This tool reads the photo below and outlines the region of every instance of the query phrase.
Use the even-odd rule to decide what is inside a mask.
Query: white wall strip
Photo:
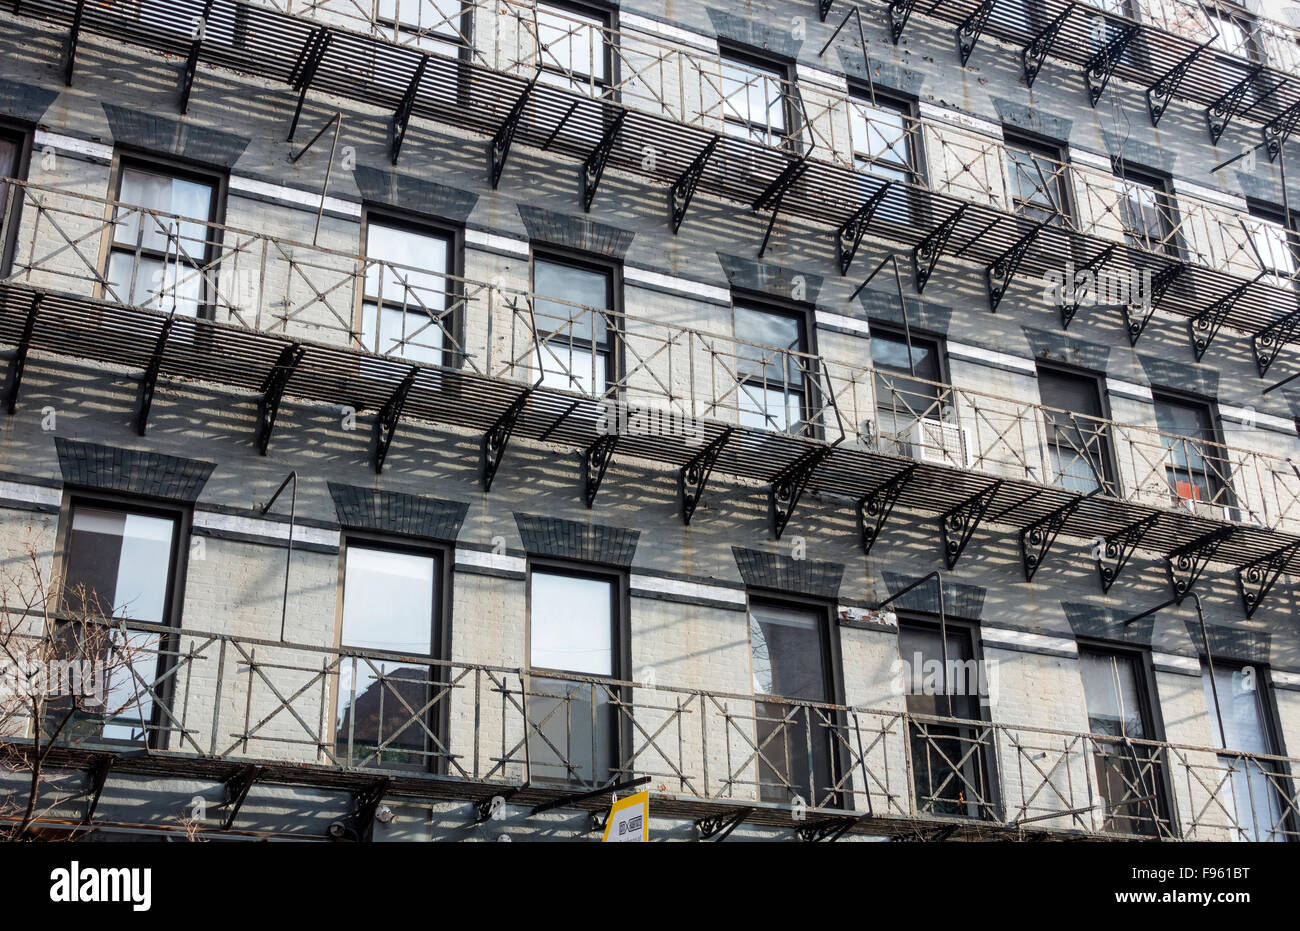
[[[1068,147],[1068,158],[1072,163],[1091,168],[1110,174],[1114,171],[1110,158],[1104,155],[1097,154],[1090,151],[1074,147]]]
[[[976,362],[1010,368],[1036,375],[1037,371],[1036,365],[1032,359],[1028,359],[997,351],[955,342],[947,342],[947,348],[950,355]]]
[[[62,493],[61,489],[23,483],[7,481],[0,481],[0,498],[15,501],[27,502],[58,507],[62,499]]]
[[[869,324],[865,321],[856,318],[819,309],[815,313],[816,322],[819,326],[823,326],[843,329],[858,333],[864,336],[869,336],[870,331]]]
[[[237,175],[231,175],[229,179],[229,190],[261,198],[274,200],[294,206],[307,208],[314,211],[320,209],[320,194]],[[328,196],[325,200],[325,209],[330,212],[359,218],[361,214],[360,204]]]
[[[524,558],[505,554],[497,554],[492,552],[466,549],[459,547],[455,550],[455,564],[523,574],[526,570],[528,564]]]
[[[526,257],[530,255],[529,241],[512,237],[489,233],[474,229],[467,229],[465,233],[465,240],[468,245],[519,255]]]
[[[1293,690],[1300,690],[1300,674],[1278,671],[1274,670],[1271,674],[1272,681],[1275,687]]]
[[[1109,393],[1143,401],[1153,401],[1153,395],[1150,387],[1106,377],[1106,388]]]
[[[1153,665],[1172,671],[1199,676],[1201,672],[1201,666],[1199,660],[1195,658],[1153,651],[1152,656]]]
[[[111,161],[113,156],[113,146],[100,143],[83,140],[60,134],[39,130],[34,134],[34,146],[38,151],[47,147],[86,156]]]
[[[205,511],[195,511],[192,523],[195,529],[233,533],[279,541],[287,541],[289,537],[289,527],[287,523]],[[294,529],[293,540],[297,543],[313,544],[334,547],[338,547],[340,543],[340,531],[297,525]]]
[[[1040,634],[985,626],[980,627],[980,638],[982,643],[991,646],[1003,646],[1038,652],[1063,652],[1076,655],[1078,651],[1076,642],[1072,639],[1063,638]]]
[[[731,294],[729,290],[679,277],[660,273],[632,266],[624,266],[623,273],[625,281],[676,292],[689,296],[701,298],[724,304],[731,304]]]
[[[649,593],[674,595],[692,600],[724,602],[741,605],[747,604],[747,596],[743,590],[681,580],[633,573],[630,578],[630,587],[634,595],[638,590]]]
[[[984,135],[994,137],[1000,140],[1003,134],[1001,125],[984,119],[944,107],[940,107],[923,101],[918,104],[918,113],[922,119],[929,119],[942,122]]]
[[[1286,433],[1293,434],[1296,428],[1295,419],[1288,419],[1249,409],[1220,404],[1219,411],[1224,418],[1248,425],[1253,425]]]
[[[690,46],[713,53],[717,52],[717,42],[711,37],[627,11],[620,10],[618,16],[620,32],[637,31],[676,43]]]
[[[847,82],[846,77],[799,62],[796,62],[796,78],[800,85],[812,84],[836,91],[842,94],[847,92]]]

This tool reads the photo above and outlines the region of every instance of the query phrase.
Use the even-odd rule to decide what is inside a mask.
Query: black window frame
[[[466,236],[464,224],[440,217],[381,203],[363,201],[359,235],[360,253],[364,261],[370,261],[368,239],[371,220],[378,221],[382,225],[414,232],[444,236],[449,239],[448,285],[446,298],[449,306],[453,307],[448,325],[443,328],[452,339],[443,338],[441,365],[450,368],[460,368],[467,357],[464,349],[466,334],[466,309],[463,283],[465,267]],[[362,338],[367,299],[364,279],[357,293],[354,321],[355,331],[366,352],[379,352],[364,346]],[[381,305],[390,309],[400,309],[401,304],[384,300]],[[457,351],[449,342],[462,347]],[[390,358],[405,359],[404,355]]]
[[[1280,227],[1285,231],[1287,246],[1292,258],[1296,271],[1284,287],[1297,288],[1297,279],[1300,275],[1300,218],[1295,210],[1287,211],[1283,206],[1253,198],[1247,198],[1247,212],[1250,217],[1270,223]],[[1274,277],[1272,269],[1262,269]]]
[[[888,163],[883,163],[887,168],[904,171],[909,175],[906,183],[924,188],[928,183],[923,147],[924,139],[921,132],[912,133],[912,129],[918,126],[919,101],[916,97],[891,88],[887,88],[849,77],[848,82],[849,97],[853,100],[876,109],[896,112],[903,118],[904,137],[907,141],[907,157],[910,164],[904,168]],[[855,146],[851,153],[856,171],[881,180],[896,180],[882,177],[873,173],[870,166],[858,166],[859,154]]]
[[[459,56],[464,57],[466,52],[472,52],[474,40],[473,27],[473,7],[460,0],[455,0],[460,7],[459,22],[456,28],[457,33],[455,37],[426,29],[422,35],[420,27],[398,20],[375,15],[374,24],[387,30],[392,30],[395,35],[404,35],[417,39],[425,37],[457,46]]]
[[[1010,151],[1016,150],[1031,157],[1043,158],[1063,166],[1055,181],[1056,194],[1060,201],[1060,210],[1052,214],[1060,222],[1052,221],[1047,225],[1071,228],[1075,225],[1077,214],[1068,154],[1069,150],[1067,142],[1014,127],[1003,125],[1003,144],[1008,153],[1007,157],[1008,173],[1011,177],[1013,190],[1009,191],[1014,212],[1031,218],[1038,223],[1043,219],[1028,211],[1045,209],[1018,196]]]
[[[202,292],[197,302],[196,320],[215,320],[217,305],[213,295],[211,281],[220,277],[220,267],[214,264],[214,256],[222,246],[229,189],[229,171],[221,167],[177,158],[120,144],[115,148],[108,186],[113,203],[120,204],[124,169],[128,168],[148,173],[158,174],[208,185],[212,188],[210,217],[204,227],[211,231],[211,239],[205,242],[204,269]],[[101,249],[100,266],[103,279],[108,281],[111,258],[114,253],[128,251],[117,247],[115,240],[117,222],[115,218],[116,207],[110,206],[106,218],[108,222]],[[141,257],[166,260],[154,250],[141,248]],[[95,297],[103,299],[108,296],[102,284],[95,285]]]
[[[1138,675],[1137,683],[1144,727],[1150,729],[1150,734],[1142,739],[1152,743],[1163,743],[1168,739],[1159,696],[1158,684],[1152,650],[1147,647],[1099,638],[1075,637],[1080,657],[1085,652],[1100,656],[1122,656],[1134,660],[1134,667]],[[1174,795],[1170,760],[1166,754],[1159,768],[1159,792],[1157,817],[1166,827],[1166,836],[1180,837],[1178,807],[1173,803]],[[1085,694],[1084,713],[1088,714]]]
[[[1259,64],[1266,64],[1264,52],[1258,41],[1258,18],[1251,11],[1230,0],[1218,0],[1212,6],[1204,3],[1200,4],[1210,26],[1217,32],[1221,32],[1220,26],[1223,21],[1228,21],[1242,30],[1245,35],[1245,46],[1237,51],[1228,51],[1212,44],[1211,49],[1220,53]]]
[[[535,0],[538,6],[547,6],[561,12],[566,12],[600,20],[604,46],[604,54],[607,77],[598,81],[594,75],[577,72],[566,72],[547,65],[543,56],[541,64],[542,71],[565,78],[570,81],[575,77],[586,81],[590,85],[602,89],[596,99],[605,100],[617,100],[615,90],[620,84],[620,76],[618,47],[614,39],[618,33],[618,7],[593,0]]]
[[[524,577],[526,614],[523,649],[523,667],[528,670],[530,683],[535,674],[544,679],[548,673],[582,677],[591,675],[570,670],[532,666],[533,591],[532,581],[535,572],[610,583],[611,598],[611,654],[613,673],[609,678],[617,682],[628,682],[632,676],[630,570],[626,567],[556,556],[529,554]],[[529,774],[534,781],[556,785],[603,785],[614,779],[631,775],[630,764],[634,733],[631,716],[620,711],[618,706],[631,704],[633,696],[631,688],[623,685],[612,685],[607,688],[618,700],[610,712],[611,719],[608,737],[612,741],[611,773],[589,783]],[[525,740],[531,739],[533,724],[525,721]]]
[[[1216,399],[1176,389],[1152,385],[1153,416],[1159,424],[1155,411],[1156,406],[1162,402],[1177,406],[1201,408],[1206,414],[1210,438],[1184,438],[1191,442],[1209,443],[1212,448],[1206,451],[1212,453],[1226,448],[1221,418]],[[1224,475],[1207,470],[1205,474],[1211,495],[1204,503],[1212,506],[1235,509],[1238,504],[1234,488],[1231,463],[1220,454],[1208,455],[1202,453],[1201,458],[1207,462],[1217,462]],[[1169,491],[1173,504],[1185,499],[1177,495],[1176,487],[1170,486]],[[1171,466],[1166,466],[1167,483]]]
[[[1162,223],[1162,244],[1149,242],[1144,235],[1139,242],[1135,231],[1128,226],[1127,219],[1122,213],[1118,218],[1123,226],[1124,241],[1129,247],[1162,254],[1181,261],[1187,252],[1181,229],[1181,220],[1173,187],[1173,178],[1169,173],[1131,164],[1118,158],[1113,158],[1113,175],[1116,181],[1150,190],[1155,194],[1160,218]],[[1119,205],[1121,211],[1125,210],[1128,195],[1125,191]]]
[[[165,600],[164,623],[122,620],[128,631],[136,624],[168,628],[168,633],[159,635],[158,654],[152,683],[151,710],[146,739],[142,742],[98,736],[92,742],[113,746],[138,747],[161,750],[171,749],[173,725],[164,720],[162,707],[172,708],[176,686],[175,677],[169,674],[179,662],[178,652],[183,624],[183,614],[190,548],[193,530],[193,506],[168,500],[124,493],[108,492],[92,487],[68,486],[60,507],[56,543],[55,563],[59,568],[58,610],[60,618],[67,618],[66,600],[69,594],[68,569],[72,551],[73,518],[77,507],[105,510],[171,520],[174,528]]]
[[[753,646],[751,624],[752,609],[755,604],[808,612],[818,616],[825,684],[824,698],[754,694],[755,702],[774,699],[789,702],[807,701],[845,707],[845,674],[837,603],[828,599],[757,585],[746,587],[746,637],[752,674]],[[832,785],[840,783],[851,769],[851,760],[841,741],[835,741],[835,750],[828,761]],[[846,810],[845,802],[853,800],[854,792],[848,790],[835,793],[831,804],[818,806],[816,798],[806,800],[809,808],[817,807]],[[846,713],[836,711],[834,726],[842,730],[849,726]],[[760,786],[755,789],[761,795]]]
[[[761,72],[778,79],[781,84],[783,130],[778,141],[765,143],[790,154],[797,154],[802,151],[802,127],[796,134],[795,127],[799,124],[799,102],[795,60],[771,52],[719,38],[719,56],[722,64],[728,63]],[[724,94],[721,108],[722,136],[735,141],[763,145],[754,139],[753,134],[760,133],[772,141],[775,137],[770,123],[754,123],[752,119],[743,121],[729,117]],[[742,137],[731,136],[726,129],[727,125],[744,127],[746,134]]]
[[[1249,668],[1255,671],[1256,690],[1261,693],[1262,715],[1262,725],[1271,749],[1267,755],[1285,758],[1287,754],[1280,708],[1277,702],[1271,663],[1207,654],[1205,642],[1197,642],[1196,649],[1202,677],[1209,674],[1211,665],[1215,671],[1227,667],[1239,672]],[[1289,842],[1300,842],[1300,815],[1290,809],[1283,820],[1288,836],[1283,839]],[[1291,781],[1297,778],[1289,763],[1281,763],[1286,772],[1285,780]],[[1227,741],[1218,722],[1212,722],[1212,729],[1219,729],[1223,744]],[[1215,752],[1232,752],[1234,748],[1216,747]],[[1294,788],[1281,803],[1286,806],[1287,798],[1294,798]],[[1206,715],[1215,715],[1215,708],[1207,706]],[[1224,702],[1219,698],[1220,712]]]
[[[4,206],[4,218],[0,225],[4,232],[0,245],[0,279],[8,277],[12,272],[18,244],[18,236],[22,221],[23,194],[21,188],[4,185],[11,190],[0,192],[7,202]],[[29,124],[0,117],[0,136],[16,145],[14,171],[10,177],[20,181],[28,180],[34,145],[35,127]]]
[[[826,433],[821,401],[823,393],[820,381],[821,370],[818,361],[815,304],[784,299],[763,292],[733,287],[731,291],[731,304],[732,330],[738,340],[742,338],[736,330],[736,308],[741,305],[748,310],[793,320],[799,328],[800,348],[795,351],[809,358],[809,370],[801,376],[808,381],[800,400],[801,413],[800,430],[796,435],[807,435],[815,439],[822,439]],[[741,376],[737,386],[738,393],[741,385],[754,385],[763,390],[762,379]],[[740,376],[740,344],[736,344],[737,360],[737,375]],[[741,400],[738,396],[737,400],[738,408]]]
[[[379,656],[386,652],[369,647],[349,646],[343,642],[343,631],[348,549],[352,547],[434,558],[437,584],[432,603],[431,660],[448,664],[452,659],[452,628],[453,622],[455,545],[449,542],[357,528],[344,528],[340,538],[338,563],[336,625],[333,643],[341,665],[344,653]],[[445,748],[450,748],[450,712],[451,692],[438,700],[438,709],[430,712],[426,723]],[[442,753],[426,758],[426,766],[418,771],[442,775],[450,775],[450,755]],[[337,722],[342,697],[341,688],[333,688],[331,716],[331,745],[337,755]],[[447,666],[431,665],[430,669],[443,669],[449,678],[454,675]],[[434,681],[430,692],[435,692],[439,683]],[[375,765],[376,772],[386,768],[381,765]],[[413,771],[399,766],[398,771]]]
[[[984,652],[980,621],[974,619],[945,616],[921,610],[910,609],[895,611],[899,635],[896,639],[895,654],[904,661],[910,663],[912,659],[902,656],[901,634],[904,628],[923,629],[937,633],[943,643],[949,632],[955,629],[962,632],[968,639],[971,647],[971,659],[976,663],[982,678],[986,678],[987,662]],[[1005,807],[994,745],[979,753],[981,774],[989,788],[989,799],[984,803],[969,801],[961,804],[976,806],[981,809],[978,819],[963,814],[955,816],[968,820],[977,821],[999,820]],[[975,704],[980,717],[971,720],[991,729],[993,725],[991,695],[977,697]],[[904,708],[906,712],[907,686],[905,682],[904,693]],[[913,735],[908,732],[909,754]],[[915,782],[907,788],[915,794]],[[968,720],[953,716],[951,720]],[[949,716],[937,716],[943,719]]]
[[[1044,403],[1041,392],[1041,375],[1045,372],[1058,377],[1076,379],[1091,383],[1096,393],[1101,420],[1105,425],[1103,442],[1105,455],[1101,464],[1102,480],[1100,484],[1101,493],[1117,496],[1120,492],[1119,479],[1120,474],[1113,427],[1114,420],[1111,408],[1107,377],[1104,372],[1052,361],[1038,360],[1036,364],[1036,381],[1039,387],[1040,403]],[[1048,445],[1053,447],[1052,433],[1049,426],[1047,438]]]
[[[530,289],[535,298],[548,298],[538,293],[536,285],[536,267],[538,260],[558,265],[605,274],[607,283],[607,304],[605,322],[606,345],[605,388],[600,396],[605,398],[622,396],[626,361],[623,341],[625,285],[622,261],[612,257],[590,253],[564,246],[535,241],[531,244],[529,259]],[[601,347],[584,338],[576,338],[571,333],[563,338],[571,347],[595,353]],[[547,358],[547,349],[541,350],[543,369]],[[576,390],[572,384],[567,384],[565,390]],[[538,332],[539,339],[546,334]],[[552,296],[551,300],[564,300]]]

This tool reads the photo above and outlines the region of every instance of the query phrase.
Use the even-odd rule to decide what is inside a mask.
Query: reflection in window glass
[[[1081,649],[1079,655],[1090,732],[1100,738],[1093,743],[1094,770],[1099,792],[1106,805],[1106,830],[1127,834],[1155,835],[1162,820],[1163,796],[1159,753],[1151,745],[1130,742],[1153,739],[1137,656]]]
[[[770,701],[755,701],[755,709],[761,801],[787,804],[796,796],[811,805],[824,808],[831,785],[831,764],[832,722],[824,710]],[[824,615],[818,610],[755,602],[749,613],[754,695],[823,702],[830,701],[826,660]]]
[[[591,395],[603,395],[613,374],[606,315],[600,311],[613,309],[613,276],[611,270],[538,257],[534,260],[534,289],[537,296],[534,315],[540,341],[538,365],[543,373],[542,386],[565,390],[576,390]]]
[[[336,747],[340,756],[346,757],[350,744],[352,761],[390,768],[428,768],[430,743],[427,731],[432,716],[427,707],[435,696],[436,678],[428,665],[391,660],[343,658],[340,665]],[[435,556],[350,544],[346,551],[341,646],[418,656],[432,656],[438,581],[438,560]]]
[[[792,433],[800,431],[808,418],[806,412],[814,373],[804,338],[804,324],[799,316],[737,303],[735,309],[737,398],[740,425],[752,428]]]
[[[210,226],[215,208],[215,186],[159,171],[123,166],[120,173],[119,206],[114,209],[114,228],[107,275],[112,297],[126,303],[193,317],[197,315],[205,295],[205,276],[214,274],[208,267],[217,236]]]
[[[1165,397],[1155,396],[1155,412],[1161,441],[1166,448],[1166,468],[1170,490],[1180,500],[1213,502],[1219,499],[1223,490],[1226,465],[1222,460],[1214,443],[1216,437],[1210,410],[1205,404]]]
[[[431,364],[442,364],[446,334],[452,322],[449,315],[451,283],[446,276],[451,268],[453,241],[449,234],[416,229],[371,219],[366,223],[366,250],[367,262],[362,320],[362,337],[365,350]]]
[[[1048,221],[1057,226],[1065,226],[1068,213],[1066,194],[1066,169],[1059,149],[1054,150],[1009,135],[1005,143],[1010,184],[1010,192],[1015,212],[1038,222]]]
[[[785,70],[775,66],[765,66],[747,59],[729,58],[725,56],[721,59],[720,88],[725,133],[735,138],[746,139],[765,145],[780,145],[787,132]]]
[[[617,753],[615,729],[616,717],[611,704],[618,691],[605,683],[535,676],[530,680],[528,745],[531,779],[597,785],[614,776]],[[613,633],[615,584],[612,579],[534,570],[530,579],[529,664],[531,668],[610,678],[616,675]]]
[[[606,20],[602,17],[539,1],[536,5],[538,35],[542,50],[542,73],[539,80],[554,86],[571,88],[598,96],[610,84],[608,47],[606,40]]]
[[[1289,775],[1284,765],[1254,758],[1249,755],[1272,755],[1276,753],[1267,721],[1266,685],[1257,669],[1248,675],[1241,669],[1215,663],[1213,682],[1217,688],[1218,714],[1208,666],[1202,666],[1202,682],[1215,746],[1236,753],[1219,755],[1220,773],[1214,781],[1227,780],[1218,793],[1218,802],[1232,813],[1232,839],[1238,841],[1286,841],[1286,812],[1283,799],[1278,790],[1278,779]]]
[[[1061,487],[1083,494],[1090,493],[1110,481],[1111,460],[1108,425],[1102,421],[1103,411],[1099,385],[1095,377],[1049,369],[1040,369],[1038,374],[1041,399],[1045,409],[1043,413],[1047,434],[1048,452],[1055,482]]]

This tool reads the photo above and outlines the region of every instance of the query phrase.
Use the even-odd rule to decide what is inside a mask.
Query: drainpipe
[[[293,548],[295,524],[296,520],[296,496],[297,476],[296,470],[290,472],[268,502],[261,509],[261,514],[265,515],[274,504],[288,485],[292,482],[291,503],[288,544],[286,559],[280,634],[281,643],[285,638],[285,632],[287,609],[287,599],[289,587],[289,577]]]

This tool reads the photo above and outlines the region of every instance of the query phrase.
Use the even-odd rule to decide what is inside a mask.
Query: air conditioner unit
[[[921,419],[913,425],[910,436],[911,457],[919,461],[962,467],[969,467],[971,463],[970,451],[964,431],[960,426],[933,419]]]

